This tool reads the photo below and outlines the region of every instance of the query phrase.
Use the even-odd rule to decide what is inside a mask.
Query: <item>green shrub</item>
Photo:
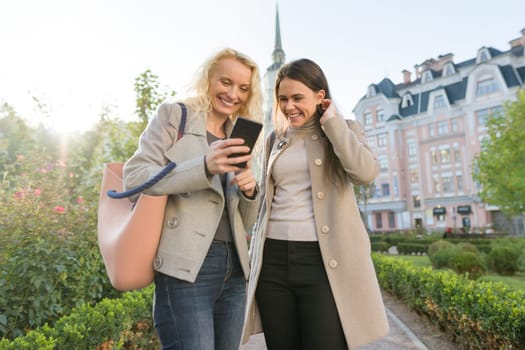
[[[451,255],[453,254],[454,244],[444,240],[438,240],[430,245],[428,249],[428,255],[431,263],[434,268],[439,269],[445,268],[449,267],[449,263],[451,259]]]
[[[27,157],[19,157],[19,162],[12,166],[20,173],[12,178],[4,173],[4,181],[0,183],[0,261],[2,268],[0,275],[0,336],[11,338],[21,336],[27,331],[48,322],[53,322],[74,307],[87,303],[93,303],[107,296],[120,295],[109,285],[96,241],[96,202],[85,198],[93,198],[90,194],[83,197],[76,192],[74,168],[68,168],[64,162],[52,162],[43,154],[37,160],[33,154]]]
[[[31,349],[49,349],[58,350],[81,349],[110,349],[114,348],[139,349],[157,349],[159,345],[154,335],[151,319],[152,295],[153,288],[149,287],[143,291],[124,293],[122,298],[116,299],[105,299],[94,306],[82,305],[74,309],[70,314],[59,319],[53,327],[45,325],[11,341],[4,339],[0,342],[0,350]]]
[[[523,251],[521,247],[509,241],[502,241],[500,242],[494,242],[489,253],[488,258],[491,269],[497,273],[502,275],[511,276],[515,274],[519,270],[520,266],[520,257]]]
[[[386,242],[382,241],[379,241],[375,242],[371,242],[371,247],[372,251],[381,252],[387,252],[390,247],[390,244]]]
[[[401,254],[407,255],[414,254],[426,254],[428,249],[428,245],[423,243],[424,244],[418,243],[399,243],[397,246],[398,253]]]
[[[397,296],[419,313],[424,315],[443,329],[464,349],[525,349],[525,293],[511,289],[501,283],[472,281],[450,271],[435,271],[430,268],[417,267],[411,262],[393,258],[387,256],[374,254],[373,258],[380,284],[383,289]]]
[[[442,249],[444,249],[452,247],[453,245],[451,242],[443,240],[438,240],[432,243],[431,243],[428,249],[428,253],[429,257],[431,257],[438,251]]]
[[[462,250],[461,247],[456,247],[452,252],[450,256],[449,267],[457,273],[460,274],[464,274],[470,279],[477,279],[482,276],[486,272],[485,263],[483,257],[479,252],[475,252],[467,250]]]

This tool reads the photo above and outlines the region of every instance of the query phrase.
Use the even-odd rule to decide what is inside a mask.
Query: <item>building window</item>
[[[447,76],[455,74],[455,70],[454,66],[452,62],[448,62],[450,63],[446,63],[444,67],[444,76]]]
[[[389,212],[388,215],[388,220],[389,228],[394,228],[396,227],[395,222],[395,213],[393,212]]]
[[[418,177],[418,173],[417,169],[411,169],[410,168],[409,173],[410,182],[414,183],[418,182],[419,178]]]
[[[487,62],[491,57],[490,53],[489,53],[487,48],[483,47],[485,48],[481,48],[478,52],[477,63]]]
[[[431,152],[431,161],[433,165],[437,164],[438,162],[438,157],[437,153],[435,149],[431,149],[430,154]]]
[[[429,137],[434,137],[434,126],[433,124],[430,124],[428,125]]]
[[[437,109],[446,107],[446,101],[444,95],[437,95],[434,100],[434,109]]]
[[[406,108],[411,106],[414,104],[412,96],[410,93],[405,93],[407,94],[403,95],[402,103],[401,107],[404,108]]]
[[[457,174],[456,177],[457,189],[458,191],[462,191],[463,189],[463,185],[462,176],[461,174]]]
[[[372,114],[370,113],[365,113],[364,116],[364,123],[366,127],[371,126],[372,124]]]
[[[434,177],[433,180],[433,184],[434,192],[437,193],[441,193],[441,183],[440,178],[436,177]]]
[[[475,112],[477,120],[478,126],[482,126],[486,125],[486,123],[489,117],[495,116],[500,114],[501,112],[502,114],[503,109],[501,105],[499,105],[493,107],[479,110]]]
[[[378,135],[378,145],[379,147],[383,147],[386,146],[387,142],[387,137],[386,133],[383,133]]]
[[[450,118],[451,126],[451,131],[454,133],[458,131],[457,118],[452,118],[451,120]]]
[[[389,171],[388,170],[388,160],[386,158],[383,158],[379,159],[380,170],[383,172]]]
[[[383,197],[387,197],[390,196],[390,187],[388,183],[383,183],[385,184],[381,184],[381,188],[382,194]]]
[[[440,157],[441,163],[450,163],[451,161],[450,149],[448,147],[446,148],[440,149]]]
[[[384,110],[382,109],[377,109],[376,113],[377,117],[377,122],[384,122],[384,116],[385,118]]]
[[[413,157],[417,155],[416,144],[416,142],[412,140],[407,142],[408,151],[408,155],[409,157]]]
[[[454,192],[454,184],[452,176],[443,176],[442,179],[443,192],[446,193],[450,193]]]
[[[431,81],[433,80],[433,76],[431,70],[429,69],[423,72],[422,80],[422,83],[426,83]]]
[[[454,146],[454,161],[457,163],[461,162],[461,152],[459,147],[456,143]]]
[[[421,206],[421,199],[419,195],[413,195],[412,197],[413,203],[413,207],[416,208],[420,208]]]
[[[476,96],[481,96],[485,95],[498,91],[498,86],[496,80],[493,78],[489,78],[477,82],[476,92]]]
[[[381,229],[382,227],[382,215],[381,213],[377,213],[375,214],[376,222],[376,228]]]
[[[374,148],[375,148],[375,137],[373,136],[369,136],[371,137],[367,137],[367,143],[369,147]]]
[[[438,135],[444,135],[449,133],[449,126],[448,121],[441,121],[439,122],[438,123]]]

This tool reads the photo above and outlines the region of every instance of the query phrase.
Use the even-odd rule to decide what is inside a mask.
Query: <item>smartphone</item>
[[[238,117],[235,123],[232,131],[229,138],[241,138],[245,140],[244,145],[249,146],[251,152],[255,144],[262,129],[262,124],[256,121],[251,120],[243,117]],[[243,162],[236,164],[236,165],[242,168],[246,168],[246,162]],[[246,154],[233,154],[228,157],[235,157],[240,156]]]

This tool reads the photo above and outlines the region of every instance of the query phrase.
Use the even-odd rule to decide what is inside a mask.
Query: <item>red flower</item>
[[[42,190],[39,188],[38,188],[34,190],[34,195],[39,196],[42,194]]]
[[[54,212],[59,213],[63,213],[65,212],[65,208],[61,206],[55,206],[53,209]]]
[[[84,202],[84,200],[82,196],[79,196],[77,199],[77,203],[79,204],[83,204]]]

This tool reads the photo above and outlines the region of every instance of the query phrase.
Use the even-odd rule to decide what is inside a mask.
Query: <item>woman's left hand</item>
[[[247,165],[246,167],[237,172],[234,178],[232,179],[231,184],[237,184],[239,188],[244,194],[246,197],[250,198],[254,196],[256,188],[256,181],[255,176],[251,168]]]
[[[321,103],[321,108],[322,108],[324,112],[321,117],[320,119],[320,123],[323,124],[329,119],[335,117],[338,113],[337,109],[335,105],[332,100],[328,99],[324,99]]]

